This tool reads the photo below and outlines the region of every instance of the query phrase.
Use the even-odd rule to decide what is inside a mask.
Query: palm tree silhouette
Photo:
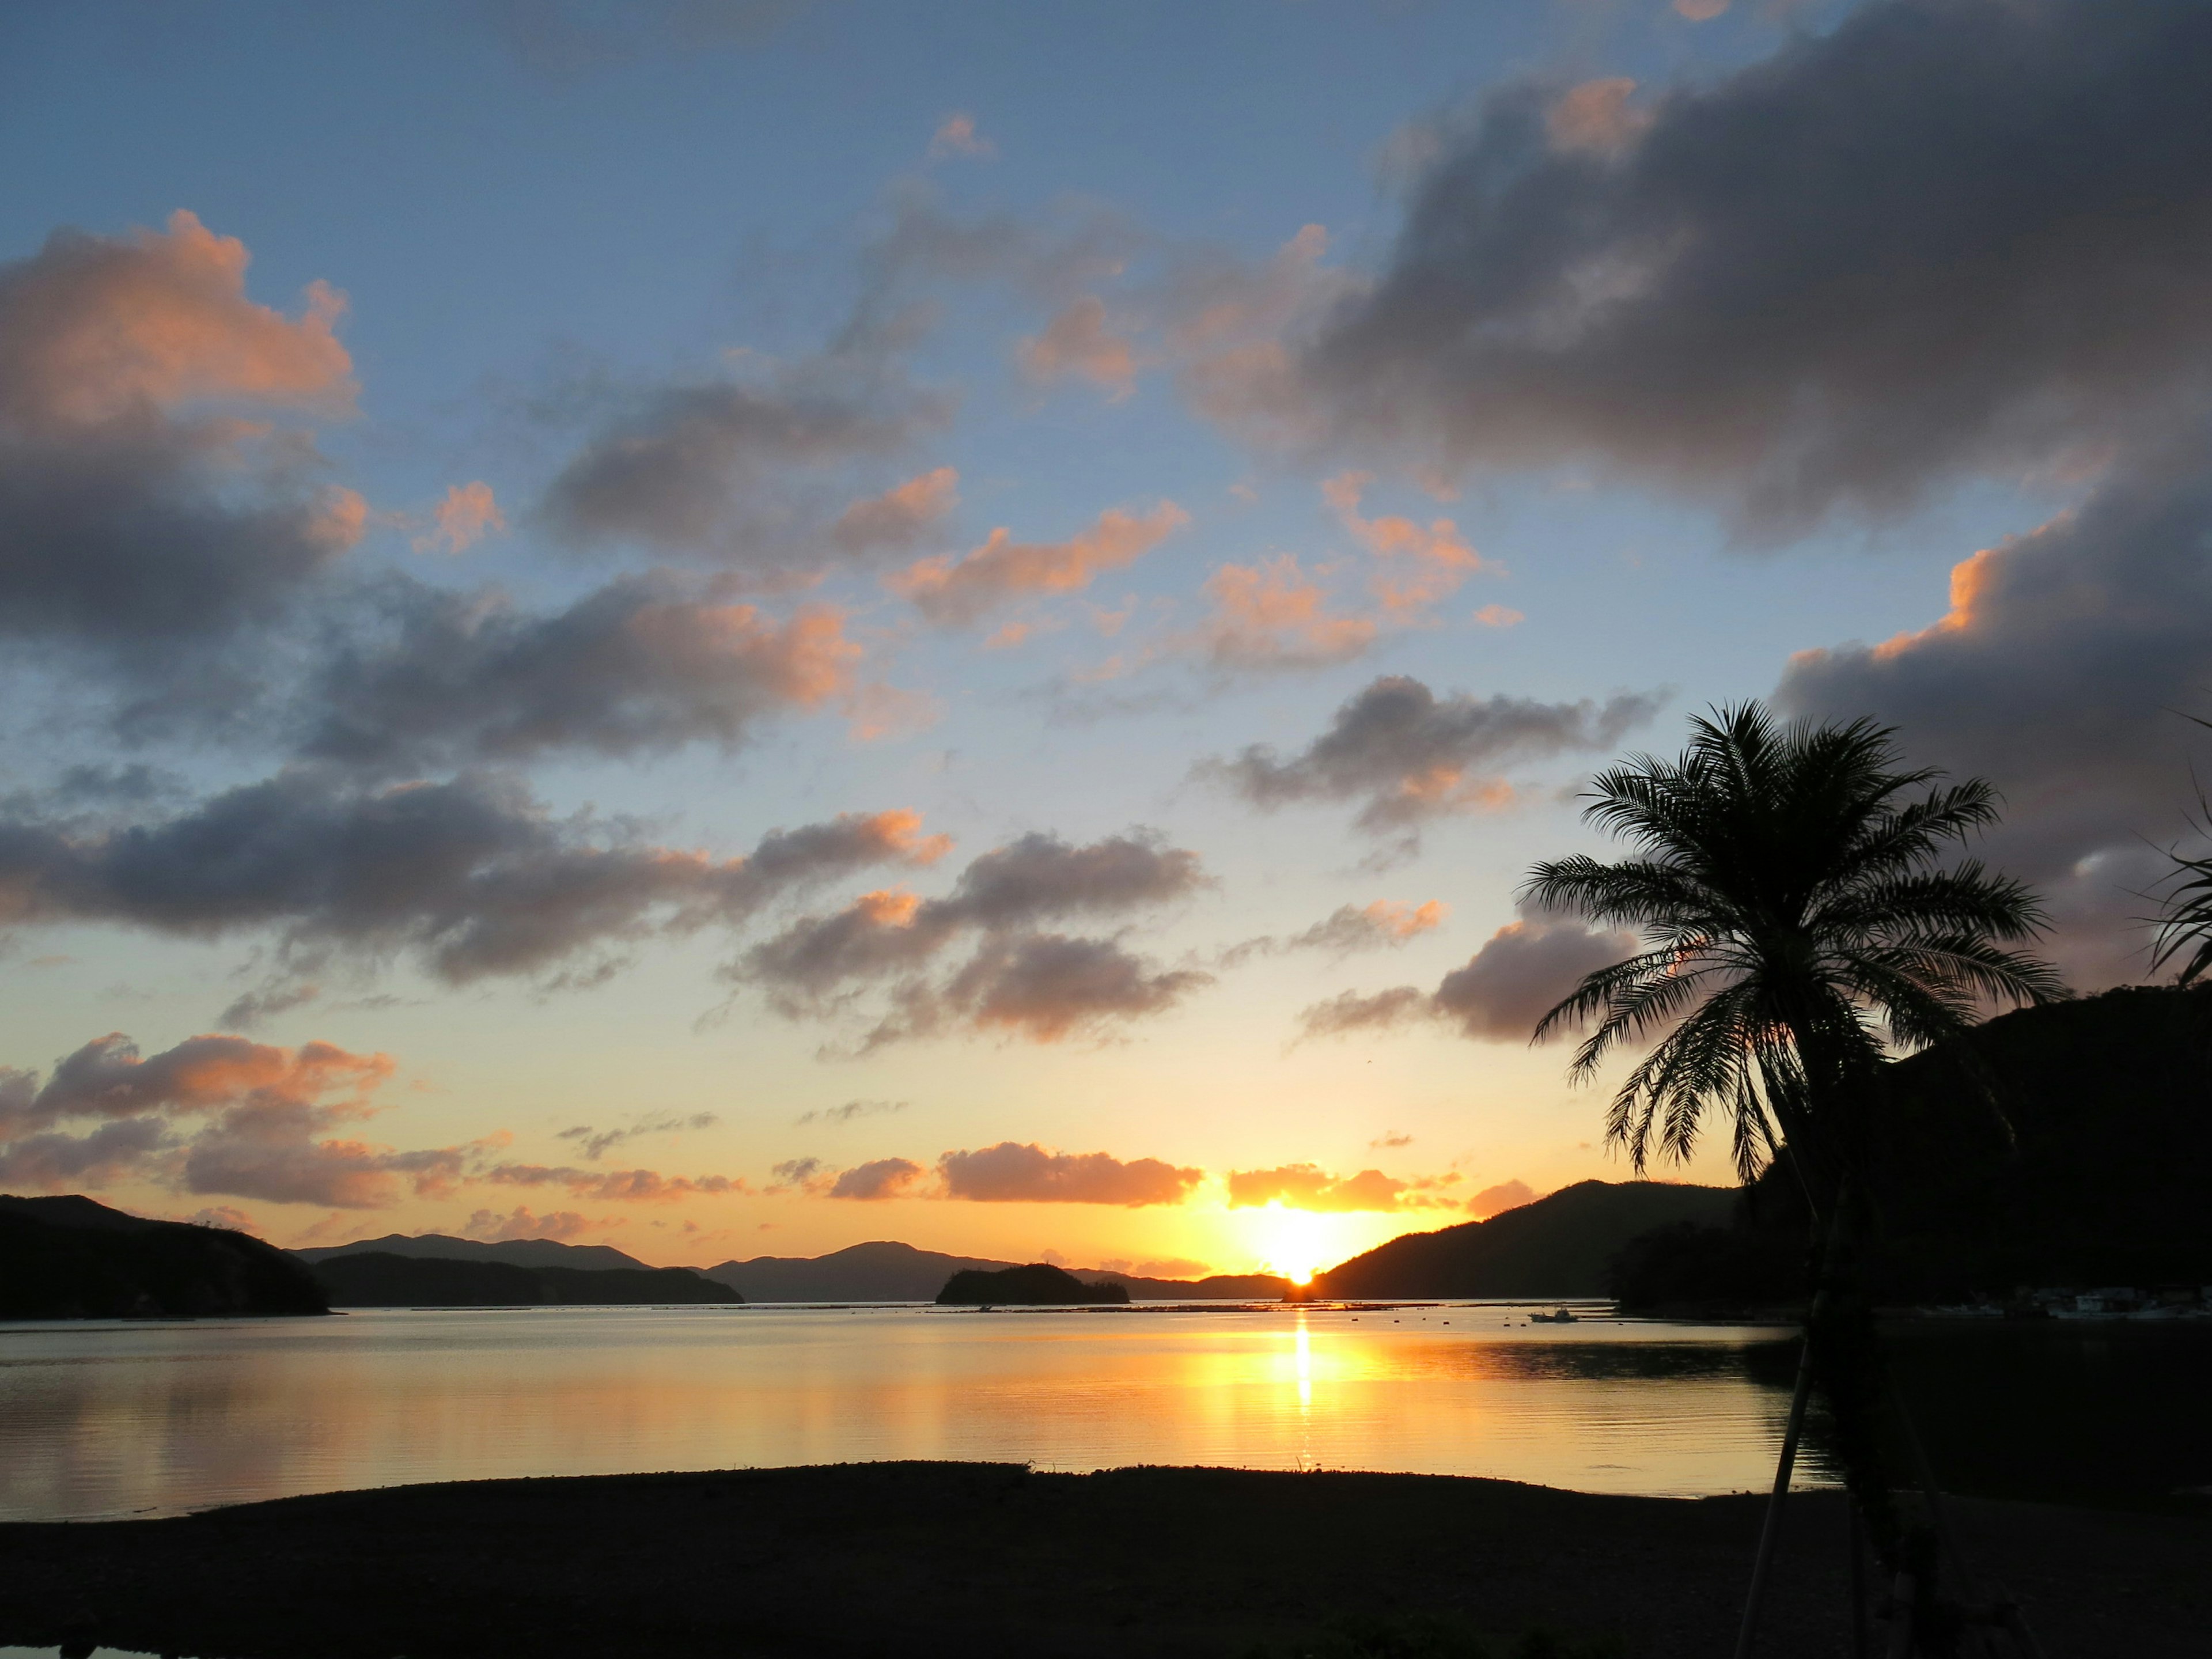
[[[1538,1024],[1536,1037],[1595,1022],[1573,1058],[1571,1075],[1587,1080],[1622,1046],[1652,1042],[1611,1101],[1607,1136],[1643,1175],[1655,1151],[1678,1162],[1692,1154],[1709,1112],[1726,1115],[1738,1176],[1747,1183],[1776,1156],[1795,1169],[1814,1217],[1815,1292],[1775,1498],[1786,1490],[1808,1386],[1816,1380],[1830,1405],[1846,1481],[1886,1561],[1893,1564],[1901,1544],[1877,1447],[1876,1419],[1883,1392],[1870,1316],[1850,1261],[1868,1215],[1866,1146],[1888,1051],[1929,1047],[1965,1032],[1990,1003],[2039,1003],[2068,995],[2053,969],[2019,947],[2043,931],[2042,912],[2029,889],[1972,860],[1945,858],[1999,815],[1996,792],[1979,779],[1944,786],[1936,770],[1905,769],[1892,730],[1871,722],[1786,725],[1753,701],[1692,720],[1690,745],[1675,761],[1640,755],[1597,776],[1585,817],[1633,849],[1613,863],[1581,855],[1535,866],[1522,894],[1548,908],[1641,932],[1642,951],[1589,975]],[[1747,1641],[1770,1537],[1746,1619]]]

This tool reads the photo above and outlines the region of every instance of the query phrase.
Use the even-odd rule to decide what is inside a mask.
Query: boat
[[[1576,1322],[1576,1317],[1569,1310],[1561,1307],[1550,1314],[1534,1313],[1530,1315],[1531,1322],[1565,1323]]]

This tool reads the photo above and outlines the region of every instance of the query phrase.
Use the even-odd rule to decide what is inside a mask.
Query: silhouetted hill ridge
[[[1397,1237],[1317,1276],[1304,1294],[1310,1297],[1571,1297],[1605,1296],[1608,1262],[1630,1240],[1653,1229],[1683,1221],[1717,1224],[1726,1220],[1738,1196],[1735,1189],[1651,1182],[1607,1182],[1591,1179],[1484,1220]]]
[[[487,1242],[434,1234],[412,1236],[392,1234],[335,1246],[303,1248],[291,1252],[306,1261],[317,1262],[343,1256],[373,1254],[586,1269],[619,1268],[648,1270],[648,1265],[609,1245],[577,1245],[550,1239],[522,1239]]]
[[[644,1304],[741,1304],[742,1295],[688,1268],[574,1268],[371,1252],[327,1258],[311,1269],[332,1304],[342,1307],[574,1305],[632,1305]]]
[[[0,1319],[40,1319],[322,1315],[330,1308],[309,1270],[288,1254],[252,1237],[222,1229],[131,1216],[78,1194],[51,1197],[0,1196]]]
[[[1060,1267],[1042,1262],[1015,1266],[995,1271],[968,1269],[953,1273],[934,1298],[939,1304],[967,1305],[1109,1305],[1127,1304],[1128,1292],[1117,1284],[1088,1284]]]

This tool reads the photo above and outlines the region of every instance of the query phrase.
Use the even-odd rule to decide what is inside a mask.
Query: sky
[[[612,1243],[655,1264],[821,1253],[864,1240],[1167,1273],[1303,1269],[1626,1168],[1535,1018],[1631,940],[1516,904],[1534,861],[1607,846],[1578,816],[1592,773],[1626,752],[1673,750],[1698,711],[1761,696],[1793,718],[1883,720],[1911,760],[1996,783],[2007,817],[1973,852],[2038,887],[2052,957],[2081,991],[2143,980],[2164,848],[2188,845],[2211,707],[2212,11],[2176,0],[1581,0],[919,6],[844,0],[489,0],[479,5],[18,4],[0,19],[0,1186],[241,1226],[292,1245],[424,1231]],[[1664,1177],[1729,1180],[1724,1136]]]

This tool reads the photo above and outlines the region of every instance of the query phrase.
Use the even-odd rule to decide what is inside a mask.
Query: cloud
[[[957,505],[959,473],[949,465],[918,475],[881,494],[851,503],[830,527],[830,539],[844,551],[856,554],[879,549],[908,549],[926,539]]]
[[[367,506],[355,493],[325,484],[304,421],[349,414],[355,393],[350,360],[334,332],[344,297],[323,283],[309,287],[304,313],[293,319],[246,297],[246,249],[180,210],[161,233],[140,229],[119,239],[57,230],[34,256],[0,265],[0,629],[23,638],[94,643],[129,672],[150,674],[182,647],[275,614],[292,594],[360,538]]]
[[[1455,1183],[1457,1176],[1403,1182],[1370,1168],[1346,1176],[1332,1176],[1315,1164],[1302,1163],[1267,1170],[1230,1172],[1225,1178],[1229,1207],[1261,1207],[1276,1201],[1285,1207],[1323,1212],[1393,1212],[1403,1210],[1450,1206],[1451,1200],[1431,1195],[1435,1189]]]
[[[526,1188],[559,1187],[574,1198],[619,1202],[665,1203],[696,1195],[744,1194],[751,1190],[744,1181],[715,1175],[693,1176],[669,1176],[647,1169],[610,1171],[511,1163],[472,1169],[468,1178],[489,1184]]]
[[[466,1237],[494,1243],[525,1239],[549,1239],[566,1243],[607,1224],[594,1221],[574,1211],[558,1211],[539,1215],[520,1205],[507,1214],[487,1209],[475,1210],[461,1231]]]
[[[948,1198],[987,1202],[1067,1202],[1137,1207],[1181,1204],[1203,1177],[1202,1170],[1180,1168],[1152,1158],[1124,1162],[1102,1152],[1079,1155],[1048,1151],[1038,1145],[1007,1141],[979,1150],[947,1152],[937,1164]]]
[[[984,544],[963,555],[942,554],[919,561],[887,581],[892,590],[912,601],[929,620],[945,627],[971,624],[996,606],[1020,599],[1051,596],[1082,591],[1101,573],[1126,567],[1189,521],[1189,515],[1173,501],[1163,501],[1143,514],[1112,508],[1102,514],[1091,529],[1057,544],[1015,544],[1006,528],[995,528]]]
[[[1498,929],[1464,966],[1449,972],[1432,993],[1407,985],[1366,994],[1349,991],[1303,1010],[1299,1017],[1304,1036],[1315,1037],[1393,1029],[1419,1019],[1449,1023],[1468,1039],[1528,1042],[1539,1019],[1589,972],[1626,957],[1639,948],[1634,934],[1620,932],[1595,933],[1573,921],[1531,913]]]
[[[827,1197],[863,1200],[878,1200],[906,1195],[925,1173],[921,1166],[903,1158],[889,1158],[863,1164],[841,1172],[827,1189]]]
[[[1084,295],[1071,302],[1053,318],[1041,335],[1023,340],[1017,349],[1017,361],[1026,377],[1042,386],[1067,378],[1084,379],[1107,393],[1111,401],[1125,400],[1134,390],[1139,359],[1132,340],[1114,331],[1103,301],[1095,295]]]
[[[468,1155],[463,1147],[398,1151],[328,1133],[337,1124],[368,1115],[372,1097],[395,1069],[386,1055],[355,1054],[319,1041],[288,1050],[222,1034],[202,1035],[147,1056],[122,1033],[110,1033],[65,1055],[36,1091],[27,1073],[0,1073],[0,1180],[18,1187],[106,1186],[127,1180],[152,1180],[185,1192],[347,1208],[385,1207],[410,1191],[419,1196],[442,1196],[462,1177]],[[57,1125],[104,1119],[88,1132],[70,1134]]]
[[[1237,670],[1318,667],[1343,662],[1364,653],[1379,631],[1372,619],[1331,613],[1322,587],[1305,574],[1294,555],[1284,554],[1246,566],[1224,564],[1204,584],[1212,611],[1200,626],[1197,644],[1215,667]]]
[[[1453,520],[1439,518],[1425,528],[1402,515],[1368,519],[1360,511],[1362,496],[1373,475],[1349,471],[1327,480],[1322,486],[1325,499],[1360,545],[1382,563],[1370,580],[1371,592],[1388,613],[1401,618],[1414,616],[1454,592],[1469,575],[1491,568],[1462,538]]]
[[[2212,60],[2212,14],[2184,0],[1878,0],[1730,75],[1657,93],[1637,118],[1619,84],[1518,84],[1498,93],[1456,132],[1416,191],[1389,265],[1369,292],[1344,301],[1298,365],[1297,385],[1339,441],[1451,471],[1596,460],[1623,476],[1716,497],[1751,536],[1787,537],[1838,510],[1890,514],[1965,472],[2015,474],[2112,442],[2135,447],[2212,392],[2212,301],[2202,277],[2212,252],[2212,110],[2200,94]]]
[[[755,565],[778,562],[763,528],[787,516],[783,488],[804,474],[842,472],[851,463],[892,456],[948,422],[952,406],[945,397],[912,386],[902,369],[904,355],[919,337],[915,319],[856,319],[833,350],[772,368],[757,381],[718,380],[656,387],[632,394],[615,418],[569,460],[545,492],[538,511],[550,533],[574,546],[631,545],[690,557]]]
[[[996,147],[991,141],[980,136],[973,115],[959,111],[946,116],[933,134],[927,154],[932,161],[958,157],[970,159],[991,159],[996,155]]]
[[[1243,942],[1222,953],[1218,966],[1234,966],[1252,955],[1273,955],[1296,950],[1321,950],[1334,958],[1371,949],[1398,947],[1441,926],[1449,910],[1443,901],[1429,900],[1417,906],[1404,901],[1376,900],[1364,907],[1346,904],[1297,934],[1282,938],[1265,936]]]
[[[1952,571],[1950,611],[1929,626],[1872,647],[1853,644],[1798,654],[1782,678],[1776,700],[1793,714],[1824,719],[1871,717],[1895,726],[1912,761],[1991,780],[2002,794],[2003,819],[1976,850],[1996,866],[2040,889],[2057,931],[2049,945],[2072,982],[2086,988],[2140,980],[2147,971],[2148,929],[2135,924],[2155,908],[2142,896],[2169,868],[2160,848],[2184,832],[2194,774],[2206,775],[2204,733],[2180,715],[2212,714],[2212,479],[2193,433],[2184,453],[2126,465],[2079,508],[1965,559]]]
[[[506,533],[508,526],[490,486],[479,480],[466,484],[450,486],[445,497],[433,510],[431,527],[414,538],[411,544],[416,552],[439,551],[457,556],[491,533]]]
[[[188,938],[273,931],[295,969],[334,951],[371,962],[405,952],[447,983],[538,971],[651,934],[683,934],[740,923],[772,898],[879,865],[926,866],[945,850],[945,838],[923,836],[914,812],[853,815],[765,836],[750,856],[726,858],[644,842],[623,824],[552,816],[517,781],[488,774],[366,791],[309,772],[290,772],[214,796],[178,817],[117,828],[77,829],[67,822],[0,817],[0,926],[109,921]]]
[[[715,1126],[721,1120],[713,1112],[702,1112],[687,1115],[664,1112],[646,1114],[623,1126],[601,1130],[589,1125],[578,1125],[558,1132],[556,1138],[580,1142],[586,1160],[595,1163],[611,1148],[645,1136],[666,1133],[700,1130]]]
[[[1467,1200],[1464,1208],[1477,1219],[1486,1219],[1494,1215],[1534,1201],[1541,1195],[1520,1179],[1515,1178],[1481,1189]]]
[[[238,1031],[258,1029],[272,1018],[316,1002],[321,995],[320,987],[312,981],[294,981],[240,994],[217,1015],[216,1024],[228,1030]]]
[[[1700,22],[1711,21],[1723,15],[1729,9],[1730,0],[1672,0],[1672,9],[1683,18],[1692,22]]]
[[[1413,1143],[1414,1137],[1408,1133],[1394,1131],[1386,1131],[1383,1134],[1370,1141],[1369,1145],[1370,1150],[1400,1149]]]
[[[301,746],[307,757],[388,770],[492,760],[517,760],[561,749],[622,757],[708,741],[729,750],[744,744],[759,721],[779,714],[854,702],[860,648],[843,634],[843,612],[826,605],[804,606],[785,621],[664,571],[622,577],[552,615],[524,612],[496,592],[452,592],[394,578],[378,591],[380,613],[364,637],[332,642],[307,702],[317,711]]]
[[[764,988],[770,1007],[789,1018],[823,1017],[843,1012],[872,985],[888,984],[889,1004],[866,1042],[871,1046],[958,1029],[1053,1042],[1167,1010],[1210,979],[1197,970],[1158,970],[1110,939],[1077,938],[1042,929],[1042,924],[1075,917],[1113,918],[1176,902],[1195,892],[1206,880],[1195,854],[1164,846],[1156,835],[1139,830],[1079,847],[1036,831],[971,860],[947,896],[929,900],[895,889],[866,893],[833,915],[808,915],[750,948],[728,970],[732,979]],[[936,969],[955,943],[974,940],[968,960],[946,972]]]
[[[1328,729],[1294,757],[1285,761],[1268,745],[1249,745],[1233,759],[1203,761],[1195,773],[1222,781],[1250,804],[1266,810],[1304,801],[1360,801],[1356,823],[1369,833],[1402,832],[1438,816],[1506,803],[1513,793],[1500,769],[1524,761],[1610,746],[1656,711],[1656,697],[1619,694],[1604,702],[1546,703],[1499,695],[1483,701],[1462,693],[1440,699],[1421,681],[1401,676],[1378,678],[1339,708]]]
[[[847,1123],[860,1118],[894,1114],[908,1109],[908,1102],[856,1099],[835,1107],[811,1109],[794,1120],[795,1124],[801,1125],[817,1121]]]

